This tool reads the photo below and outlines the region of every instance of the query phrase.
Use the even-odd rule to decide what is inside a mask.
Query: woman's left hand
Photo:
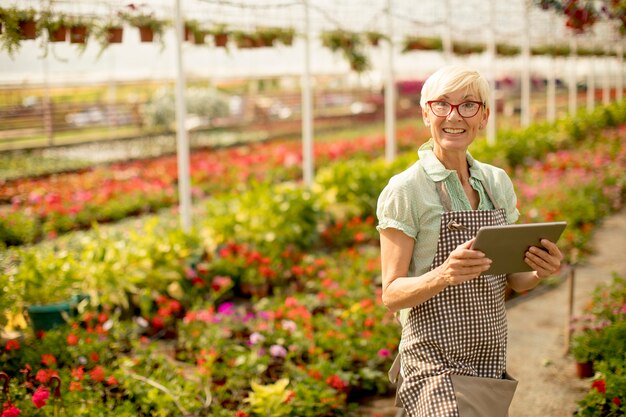
[[[542,239],[541,243],[545,249],[540,248],[535,246],[531,246],[525,255],[525,262],[537,273],[537,278],[542,279],[552,275],[560,269],[561,263],[563,256],[556,244],[546,239]]]

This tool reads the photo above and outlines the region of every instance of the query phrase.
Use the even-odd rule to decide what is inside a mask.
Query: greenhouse
[[[411,362],[414,320],[430,306],[500,280],[494,298],[506,320],[500,337],[506,353],[506,373],[519,381],[508,410],[508,416],[626,416],[626,264],[623,258],[626,236],[626,103],[624,99],[624,43],[626,2],[605,0],[423,0],[154,0],[147,2],[76,0],[2,0],[0,8],[0,416],[315,416],[388,417],[436,415],[421,389],[407,398],[410,385],[437,379]],[[461,279],[452,262],[469,255],[456,244],[440,254],[445,236],[474,236],[477,231],[454,214],[477,218],[501,210],[507,216],[493,224],[567,222],[564,231],[538,255],[529,248],[529,269]],[[416,167],[427,167],[428,155],[460,181],[456,192],[447,178],[396,201],[394,185]],[[452,68],[477,71],[483,83],[430,95],[437,76]],[[458,337],[473,319],[435,316],[434,326],[443,326],[445,337]],[[430,194],[436,198],[438,243],[427,246],[430,211],[419,211]],[[439,289],[425,300],[416,292],[433,272]],[[397,357],[409,385],[388,375]],[[464,416],[462,396],[452,393],[453,415]],[[475,172],[487,164],[505,183]],[[411,296],[400,295],[400,282],[414,282]],[[461,171],[449,162],[463,145]],[[481,369],[461,372],[469,377],[484,377]],[[447,367],[461,366],[452,356]]]

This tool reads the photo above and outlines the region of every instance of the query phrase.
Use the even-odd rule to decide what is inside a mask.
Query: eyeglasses
[[[475,116],[484,104],[484,103],[477,101],[466,101],[456,105],[443,101],[435,100],[426,102],[435,116],[440,117],[447,117],[456,108],[459,115],[464,118],[469,118]]]

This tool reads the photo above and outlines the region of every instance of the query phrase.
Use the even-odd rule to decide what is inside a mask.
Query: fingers
[[[539,278],[544,278],[556,272],[560,269],[561,261],[563,257],[562,253],[554,243],[544,238],[541,243],[545,250],[534,246],[530,247],[525,256],[525,261],[531,268],[537,272]]]
[[[442,274],[448,284],[455,285],[477,277],[482,273],[489,269],[492,261],[486,257],[484,253],[480,251],[470,249],[474,239],[460,245],[454,250],[450,254],[444,265]]]

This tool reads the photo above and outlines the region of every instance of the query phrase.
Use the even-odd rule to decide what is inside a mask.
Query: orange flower
[[[77,345],[79,340],[77,336],[75,334],[71,333],[67,335],[67,341],[68,345],[72,346],[76,346]]]
[[[105,377],[104,369],[101,366],[97,366],[89,372],[90,377],[95,381],[100,382],[104,381]]]

